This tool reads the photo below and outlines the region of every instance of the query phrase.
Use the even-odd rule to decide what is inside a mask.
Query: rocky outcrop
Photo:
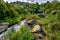
[[[50,13],[53,15],[57,15],[56,14],[58,10],[54,10]]]
[[[41,31],[41,26],[39,25],[35,25],[32,30],[32,32],[37,32]]]
[[[36,22],[36,20],[32,19],[33,20],[28,20],[27,22],[27,26],[30,31],[32,30],[33,26]]]
[[[42,13],[38,13],[37,15],[42,18],[45,18],[46,16],[46,14]]]
[[[1,23],[0,26],[0,33],[8,28],[9,24],[8,22],[3,22],[5,23]]]
[[[33,35],[35,36],[35,40],[43,40],[43,36],[42,35],[38,33],[34,33]]]
[[[29,20],[27,23],[28,25],[32,25],[37,22],[36,21],[36,20],[32,19],[33,20]]]
[[[46,35],[45,31],[42,30],[42,26],[41,26],[37,24],[37,25],[34,26],[31,31],[34,36],[34,39],[37,40],[48,40]]]
[[[0,34],[0,40],[5,40],[6,39],[6,40],[10,40],[8,39],[10,33],[13,32],[14,29],[16,32],[19,31],[19,29],[24,25],[25,25],[26,20],[25,19],[20,22],[18,24],[16,24],[8,28],[7,28],[7,31],[6,31]],[[7,26],[6,24],[8,23],[1,23]],[[4,39],[4,35],[6,38]],[[1,30],[0,30],[1,31]],[[5,35],[6,35],[6,36]]]

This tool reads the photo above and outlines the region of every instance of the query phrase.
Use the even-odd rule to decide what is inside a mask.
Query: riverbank
[[[6,40],[8,40],[9,34],[14,31],[18,31],[20,28],[21,27],[25,24],[26,20],[23,20],[17,24],[14,25],[9,28],[7,28],[7,29],[4,33],[3,31],[1,35],[0,33],[0,40],[5,40],[4,37],[6,34]]]

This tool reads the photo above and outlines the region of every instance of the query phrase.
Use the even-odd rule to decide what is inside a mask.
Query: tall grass
[[[8,17],[3,20],[0,20],[0,23],[5,22],[9,22],[10,24],[14,24],[20,21],[25,17],[24,14],[21,14],[17,17],[12,18]]]
[[[33,36],[30,32],[27,27],[21,27],[21,28],[18,32],[14,32],[10,34],[9,39],[10,40],[34,40],[34,37]]]

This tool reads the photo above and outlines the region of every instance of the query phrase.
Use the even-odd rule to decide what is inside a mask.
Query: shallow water
[[[0,40],[4,40],[4,35],[6,35],[6,40],[8,40],[8,37],[10,33],[14,30],[17,31],[24,25],[25,25],[26,20],[25,19],[23,20],[17,24],[14,25],[7,29],[7,31],[6,31],[1,34],[0,35]]]

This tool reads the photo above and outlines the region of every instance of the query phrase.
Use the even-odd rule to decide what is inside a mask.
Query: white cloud
[[[59,1],[60,1],[60,0],[59,0]]]
[[[34,0],[33,2],[25,0],[4,0],[6,3],[6,1],[10,2],[17,1],[25,2],[34,3],[39,2],[37,3],[42,3],[46,2],[47,0]],[[49,0],[48,1],[52,1],[53,0]]]

